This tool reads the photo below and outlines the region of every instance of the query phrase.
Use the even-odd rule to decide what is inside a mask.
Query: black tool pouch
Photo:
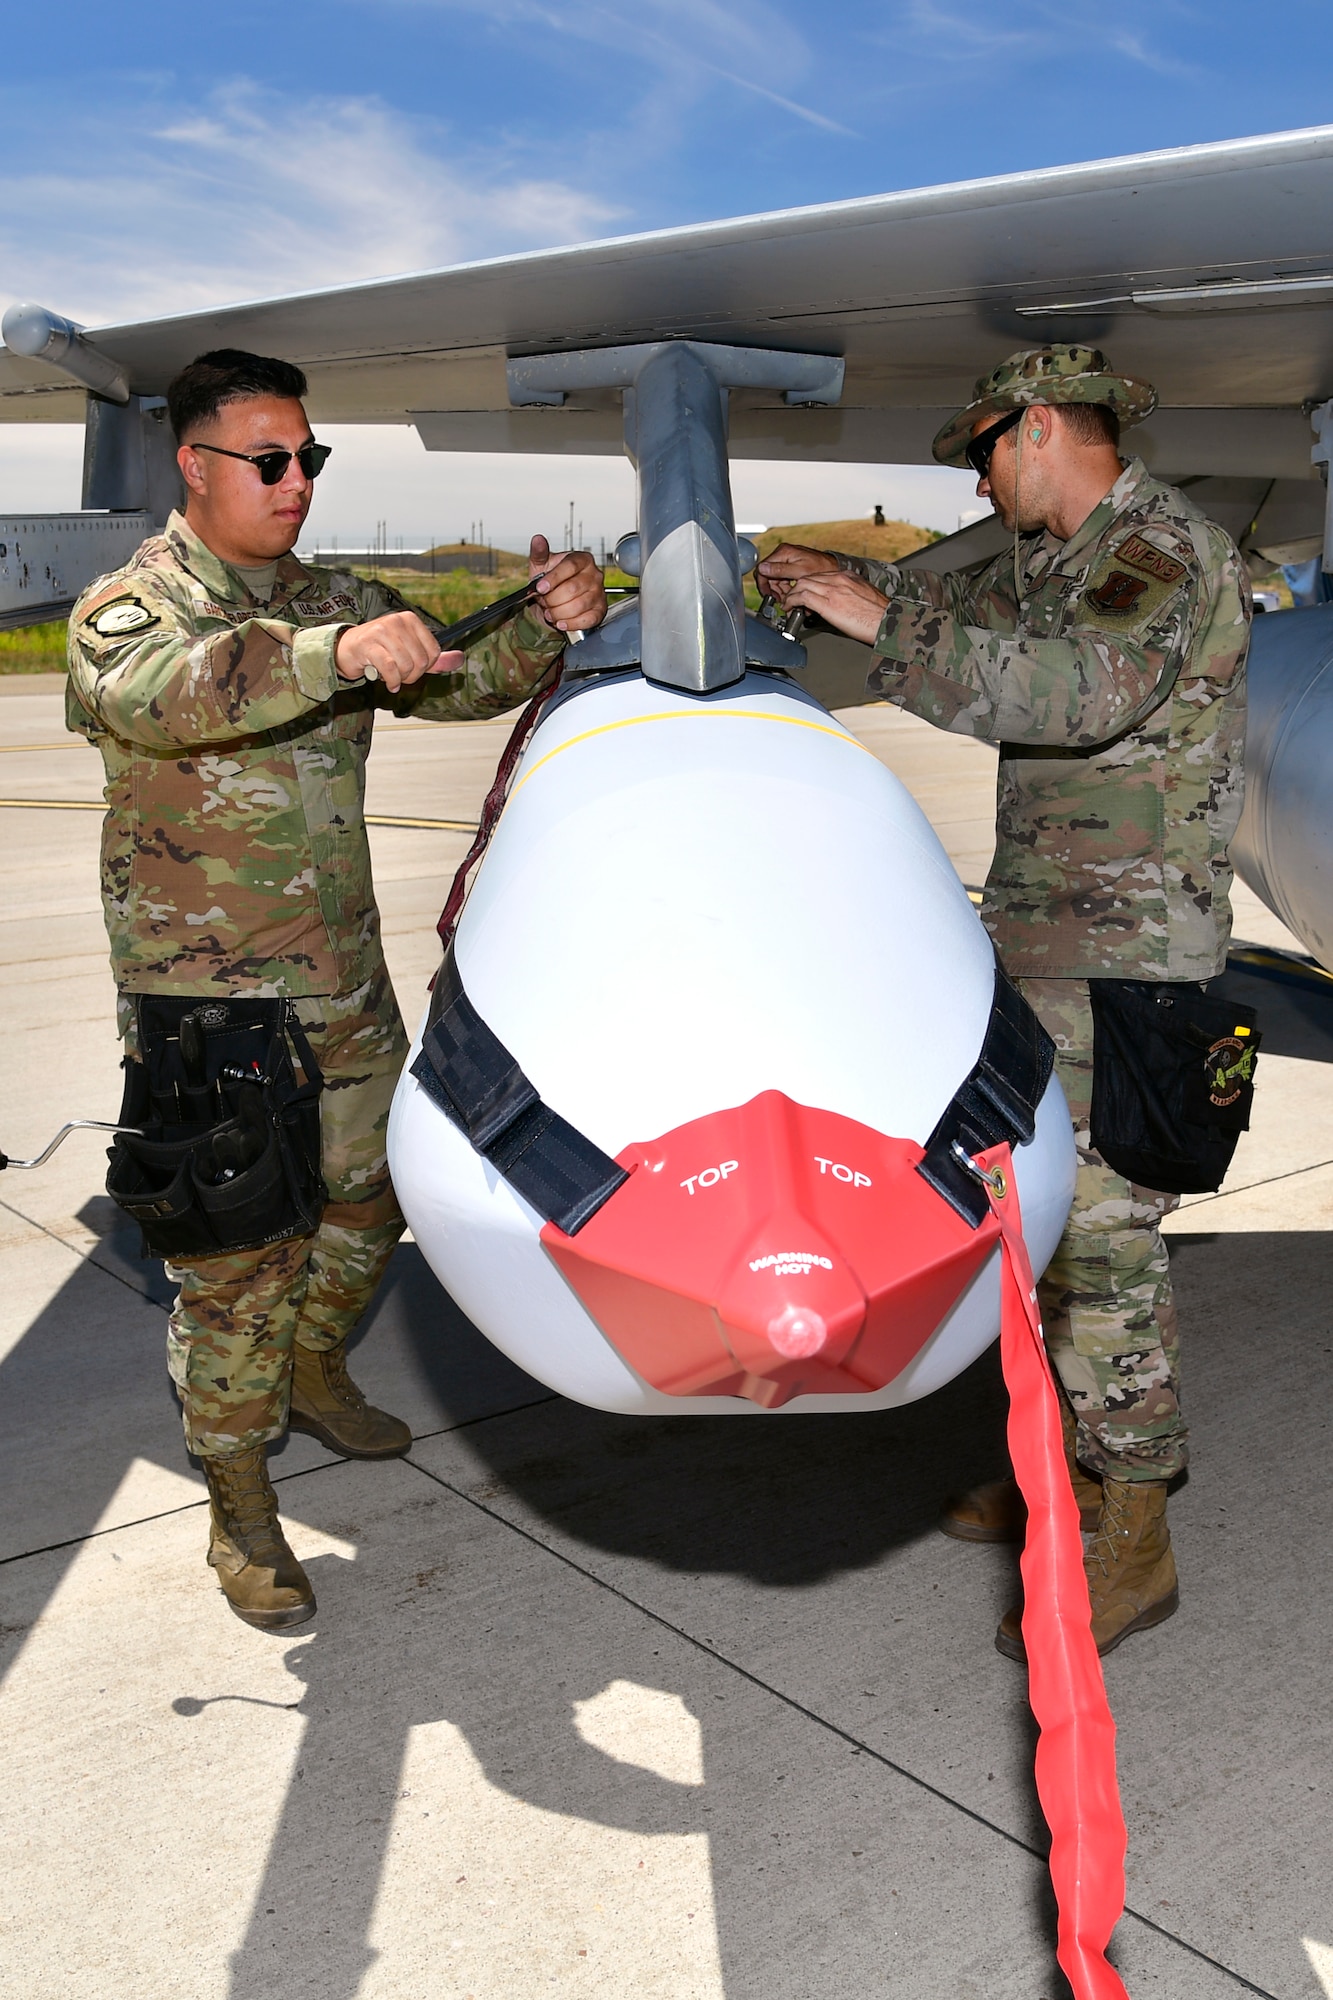
[[[1249,1127],[1256,1059],[1261,1042],[1255,1009],[1209,998],[1199,985],[1094,978],[1089,984],[1094,1026],[1094,1070],[1091,1121],[1091,1142],[1109,1166],[1135,1183],[1157,1191],[1179,1194],[1217,1191],[1228,1169],[1240,1134]]]
[[[324,1079],[291,1005],[283,999],[197,999],[138,994],[135,1003],[140,1060],[125,1058],[125,1088],[119,1123],[138,1129],[117,1135],[110,1150],[106,1192],[142,1229],[144,1254],[179,1260],[263,1247],[316,1229],[327,1197],[320,1169],[320,1095]]]

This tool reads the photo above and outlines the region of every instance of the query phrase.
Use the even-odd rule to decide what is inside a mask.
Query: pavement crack
[[[101,1246],[101,1239],[91,1250],[72,1243],[47,1225],[6,1201],[0,1199],[0,1208],[42,1233],[80,1259],[82,1264],[92,1266],[133,1292],[137,1298],[165,1312],[170,1309],[136,1285],[123,1272],[98,1260],[97,1251]]]
[[[921,1791],[1045,1866],[1048,1858],[1045,1852],[945,1791],[730,1657],[535,1533],[409,1456],[403,1462],[501,1527],[507,1529],[647,1619],[856,1752],[867,1757]],[[1231,1967],[1126,1903],[1124,1915],[1230,1979],[1238,1988],[1263,2000],[1278,2000],[1278,1996],[1246,1979]]]
[[[78,1546],[87,1542],[192,1511],[207,1504],[207,1491],[201,1491],[198,1499],[147,1515],[90,1529],[81,1534],[0,1557],[0,1567]],[[559,1400],[553,1393],[501,1410],[486,1412],[430,1432],[414,1435],[414,1443],[423,1442]],[[331,1452],[326,1458],[313,1465],[283,1472],[269,1465],[270,1477],[275,1488],[353,1462]]]
[[[486,1412],[442,1426],[437,1430],[427,1433],[414,1433],[413,1445],[438,1437],[446,1436],[458,1431],[527,1411],[560,1400],[554,1392],[531,1398],[525,1402]],[[410,1453],[405,1455],[406,1462],[412,1463]],[[424,1469],[414,1465],[414,1469],[419,1471]]]
[[[1333,1166],[1333,1159],[1315,1162],[1252,1182],[1225,1188],[1190,1199],[1187,1205],[1175,1212],[1181,1215],[1188,1215],[1197,1207],[1249,1191],[1273,1185]]]

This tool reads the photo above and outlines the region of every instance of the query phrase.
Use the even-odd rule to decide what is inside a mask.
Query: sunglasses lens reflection
[[[970,441],[965,448],[965,458],[979,479],[987,477],[991,460],[1000,438],[1020,421],[1022,411],[1012,411],[999,421]]]
[[[262,483],[269,486],[278,484],[285,475],[293,457],[297,458],[304,476],[311,481],[318,476],[332,451],[332,447],[318,444],[303,446],[296,454],[286,451],[275,451],[256,455],[251,461],[258,469]]]

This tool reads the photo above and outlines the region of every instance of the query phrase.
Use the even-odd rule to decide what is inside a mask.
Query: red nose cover
[[[924,1155],[921,1146],[767,1091],[743,1105],[695,1120],[650,1143],[630,1145],[617,1158],[631,1177],[573,1238],[548,1223],[541,1242],[617,1352],[650,1384],[669,1395],[743,1396],[769,1409],[805,1393],[868,1394],[892,1382],[922,1348],[998,1242],[999,1228],[993,1214],[975,1231],[913,1170]]]

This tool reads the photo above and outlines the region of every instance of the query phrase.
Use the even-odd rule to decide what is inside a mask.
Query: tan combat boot
[[[331,1451],[348,1458],[385,1458],[404,1454],[413,1443],[409,1425],[371,1405],[348,1376],[344,1346],[318,1352],[299,1346],[295,1347],[289,1423],[291,1429],[313,1435]]]
[[[211,1535],[208,1560],[233,1611],[245,1622],[262,1630],[277,1630],[303,1623],[315,1614],[316,1602],[311,1583],[287,1543],[277,1520],[277,1499],[267,1474],[265,1446],[258,1446],[230,1457],[202,1459],[210,1497]]]
[[[1132,1633],[1148,1629],[1171,1617],[1179,1606],[1177,1575],[1166,1520],[1167,1482],[1162,1480],[1132,1481],[1109,1475],[1103,1485],[1100,1524],[1084,1563],[1089,1589],[1092,1634],[1099,1654],[1105,1656]],[[1026,1658],[1021,1631],[1022,1603],[1007,1611],[996,1634],[996,1647],[1006,1656],[1023,1662]]]
[[[989,1543],[1022,1543],[1026,1528],[1026,1508],[1013,1475],[978,1486],[946,1502],[937,1522],[942,1532],[956,1539]],[[1102,1485],[1084,1470],[1075,1456],[1077,1427],[1073,1412],[1063,1396],[1059,1397],[1066,1459],[1079,1512],[1082,1533],[1093,1534],[1098,1528],[1102,1498]]]

